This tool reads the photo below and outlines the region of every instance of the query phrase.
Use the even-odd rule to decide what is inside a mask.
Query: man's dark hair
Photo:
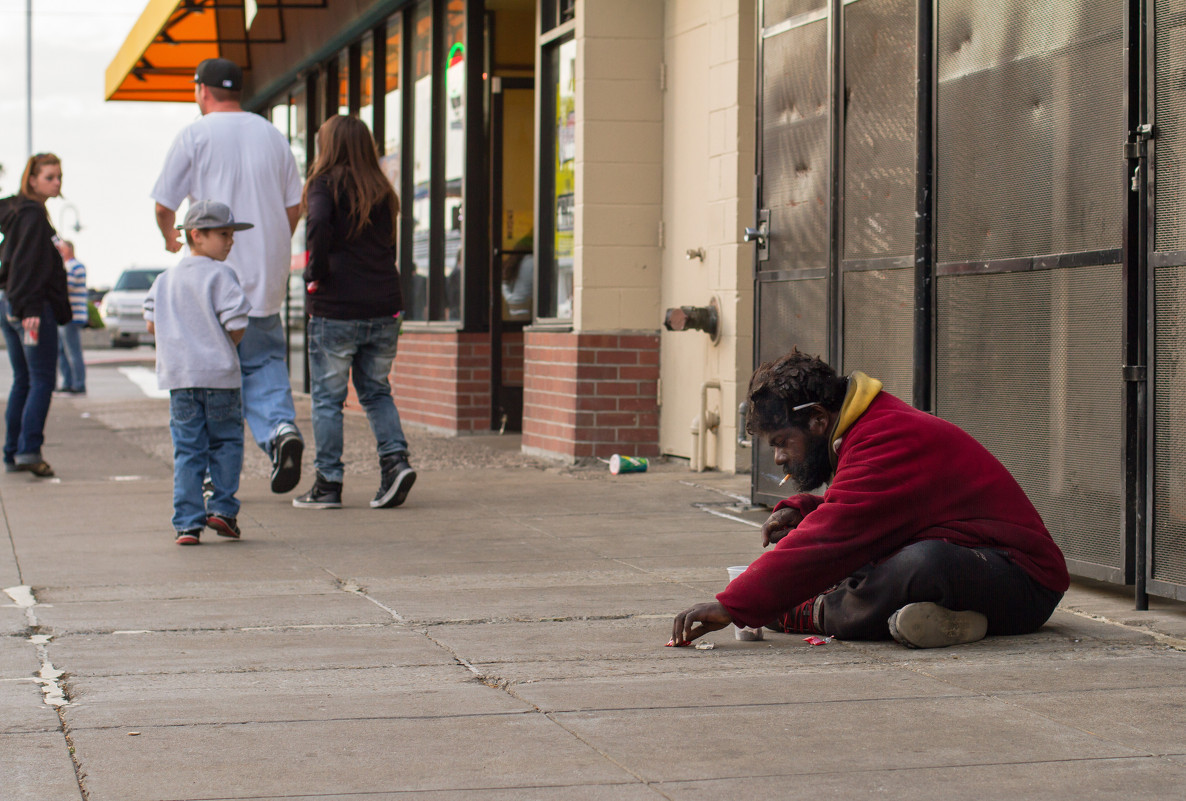
[[[810,408],[794,413],[793,408],[802,404],[819,404],[830,411],[838,411],[842,406],[847,387],[847,380],[837,375],[833,368],[817,357],[809,356],[794,348],[791,352],[774,361],[761,364],[752,376],[747,395],[746,432],[751,435],[776,431],[793,426],[805,428],[810,414]]]

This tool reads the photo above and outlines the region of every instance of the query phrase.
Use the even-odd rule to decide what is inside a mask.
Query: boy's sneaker
[[[294,429],[284,431],[277,436],[273,454],[273,468],[271,476],[271,492],[279,494],[293,490],[299,484],[301,469],[301,460],[304,444]]]
[[[180,531],[176,533],[175,544],[184,546],[195,545],[200,544],[200,537],[201,529],[194,529],[186,531]]]
[[[329,482],[317,472],[313,486],[308,492],[292,500],[293,507],[313,509],[336,509],[342,507],[341,496],[342,482]]]
[[[215,531],[220,536],[235,539],[239,539],[241,535],[240,530],[237,525],[237,518],[216,513],[209,513],[207,520],[207,525]]]
[[[933,602],[920,602],[906,605],[891,615],[888,621],[889,630],[894,639],[903,645],[914,648],[935,648],[975,642],[984,638],[987,632],[987,617],[981,613],[973,611],[953,611]]]
[[[203,481],[203,499],[208,503],[214,495],[215,488],[212,480],[208,474]]]
[[[371,508],[385,508],[396,507],[404,503],[416,479],[417,474],[410,466],[404,453],[380,458],[381,482],[380,487],[375,497],[370,503]]]

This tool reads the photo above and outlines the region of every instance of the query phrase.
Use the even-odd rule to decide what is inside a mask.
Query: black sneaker
[[[176,532],[175,544],[183,546],[197,545],[200,544],[200,537],[201,529],[194,529],[192,530]]]
[[[217,513],[209,513],[207,520],[207,525],[211,528],[220,536],[235,539],[239,539],[241,535],[240,530],[237,525],[237,518]]]
[[[403,453],[381,458],[381,485],[375,497],[370,503],[371,508],[388,508],[400,506],[406,499],[416,479],[417,475],[408,462]]]
[[[315,476],[313,487],[303,495],[293,499],[292,503],[294,507],[313,509],[337,509],[342,507],[341,496],[342,482],[332,482],[325,480],[318,472]]]
[[[294,489],[299,483],[301,468],[301,460],[304,444],[298,434],[290,431],[277,436],[273,457],[273,470],[271,476],[271,492],[276,493],[285,493]]]
[[[889,630],[894,639],[903,645],[913,648],[926,648],[945,647],[979,641],[985,637],[987,630],[987,617],[981,613],[973,611],[953,611],[933,602],[919,602],[908,604],[892,614],[888,620]]]

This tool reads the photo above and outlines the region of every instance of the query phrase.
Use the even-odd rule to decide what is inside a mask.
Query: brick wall
[[[524,343],[524,397],[523,450],[574,459],[589,457],[607,458],[614,453],[648,456],[658,456],[659,422],[657,395],[659,368],[659,334],[640,332],[602,333],[571,333],[527,332]]]
[[[488,334],[477,333],[409,331],[405,329],[399,340],[398,352],[391,381],[396,404],[403,421],[421,425],[450,434],[462,434],[488,430],[490,421],[490,350]],[[351,404],[358,405],[351,391]]]

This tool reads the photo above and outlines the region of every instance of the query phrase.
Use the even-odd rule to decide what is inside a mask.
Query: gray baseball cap
[[[194,202],[190,204],[183,223],[178,224],[174,227],[180,230],[227,228],[237,231],[249,229],[254,227],[253,223],[236,222],[230,209],[227,205],[218,201],[209,199]]]

